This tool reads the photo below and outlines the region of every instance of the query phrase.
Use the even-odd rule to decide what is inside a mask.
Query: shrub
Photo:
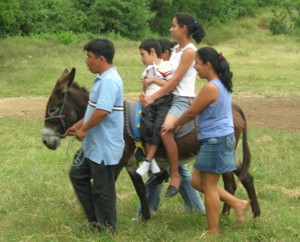
[[[286,11],[287,10],[281,10],[279,11],[273,10],[273,16],[269,25],[269,28],[271,32],[273,35],[286,34],[288,33],[290,29],[288,26],[288,15]]]

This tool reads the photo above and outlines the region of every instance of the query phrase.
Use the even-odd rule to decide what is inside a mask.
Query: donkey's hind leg
[[[229,172],[227,173],[223,173],[222,176],[224,184],[224,189],[231,194],[234,195],[237,187],[234,177],[233,172]],[[225,214],[229,214],[230,212],[230,206],[228,204],[224,203],[222,213]]]
[[[246,190],[249,198],[253,216],[255,218],[260,216],[261,212],[257,197],[256,192],[254,185],[254,180],[252,175],[248,172],[247,173],[244,179],[240,181]],[[240,170],[238,169],[233,172],[239,177],[240,173]]]
[[[132,165],[130,166],[126,166],[126,169],[130,177],[135,188],[137,194],[139,198],[141,204],[142,214],[142,219],[146,220],[150,219],[150,215],[151,216],[149,207],[146,194],[146,188],[143,180],[141,176],[136,173],[135,174],[136,167]]]

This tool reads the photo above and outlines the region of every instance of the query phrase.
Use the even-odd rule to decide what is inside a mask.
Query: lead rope
[[[85,158],[84,155],[82,147],[80,145],[80,149],[76,150],[75,151],[74,144],[74,140],[77,138],[73,137],[72,137],[69,142],[66,151],[66,159],[67,163],[68,163],[75,167],[79,167],[84,161]],[[72,156],[72,159],[70,159],[70,156]]]

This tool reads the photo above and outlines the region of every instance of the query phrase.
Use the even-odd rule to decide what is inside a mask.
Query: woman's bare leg
[[[227,191],[220,187],[218,187],[218,191],[221,201],[228,204],[233,208],[234,208],[237,218],[236,226],[238,227],[242,227],[245,221],[246,217],[246,213],[249,206],[249,202],[246,200],[242,200],[237,198],[231,194],[227,192]]]
[[[218,226],[219,220],[219,213],[220,203],[215,202],[216,196],[220,200],[230,205],[235,210],[237,217],[237,221],[236,226],[240,227],[244,224],[247,210],[249,205],[249,201],[239,199],[232,195],[218,185],[217,186],[220,175],[218,174],[208,173],[202,172],[198,170],[193,170],[192,179],[192,186],[199,191],[204,193],[205,199],[205,204],[209,230],[211,233],[218,234],[219,230]]]
[[[219,234],[219,217],[220,203],[220,199],[218,191],[218,183],[220,176],[219,174],[209,173],[205,172],[201,172],[202,180],[202,187],[205,197],[205,202],[206,214],[208,225],[209,233],[214,234]]]

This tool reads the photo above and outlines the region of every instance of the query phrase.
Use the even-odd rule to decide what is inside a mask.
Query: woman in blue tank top
[[[198,73],[199,77],[208,81],[201,89],[189,109],[173,124],[163,125],[162,129],[162,133],[175,132],[178,127],[196,118],[198,133],[198,139],[201,144],[194,167],[192,178],[192,184],[194,188],[204,193],[206,211],[209,233],[214,234],[219,234],[219,217],[220,201],[227,203],[235,210],[237,217],[237,227],[241,227],[245,220],[246,213],[249,203],[248,201],[239,199],[229,193],[219,186],[218,183],[221,174],[235,170],[234,160],[235,142],[232,112],[232,99],[231,95],[232,89],[232,73],[226,59],[214,49],[210,47],[204,47],[197,51],[195,68]]]

